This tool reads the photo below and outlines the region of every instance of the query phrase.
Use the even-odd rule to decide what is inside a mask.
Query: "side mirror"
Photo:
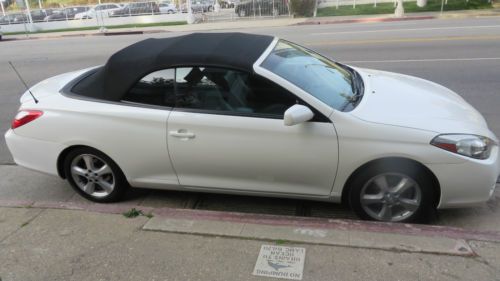
[[[291,126],[305,122],[310,120],[314,117],[314,113],[307,107],[303,105],[296,104],[291,107],[285,111],[284,116],[284,125],[287,126]]]

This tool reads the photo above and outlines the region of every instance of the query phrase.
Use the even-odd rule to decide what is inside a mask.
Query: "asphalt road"
[[[237,30],[241,31],[275,35],[310,47],[336,60],[363,67],[399,72],[428,79],[450,88],[460,94],[486,117],[491,129],[500,136],[500,35],[500,18],[482,18],[480,19],[445,20],[428,20],[382,23],[319,25]],[[45,78],[61,73],[104,63],[112,53],[130,44],[152,35],[128,35],[111,37],[84,37],[10,41],[0,42],[0,132],[6,131],[19,105],[18,98],[25,89],[7,63],[12,60],[28,84],[32,85]],[[0,163],[11,163],[12,159],[6,148],[4,139],[0,137]],[[168,33],[154,34],[155,37],[175,36],[181,33]]]
[[[240,31],[275,35],[307,46],[336,60],[357,66],[398,72],[428,79],[450,88],[462,96],[485,116],[491,129],[500,137],[500,17],[456,20],[427,20],[385,23],[321,25],[236,30]],[[173,32],[148,35],[135,35],[103,37],[73,37],[54,39],[6,41],[0,43],[0,132],[6,131],[19,105],[19,97],[25,89],[7,63],[12,60],[29,85],[57,74],[104,63],[112,53],[132,43],[150,37],[166,37],[182,34]],[[181,194],[180,206],[204,209],[243,211],[247,209],[254,212],[295,214],[308,213],[313,216],[330,215],[334,213],[336,217],[349,217],[353,214],[341,214],[346,210],[328,205],[314,204],[313,208],[301,210],[301,203],[263,198],[249,200],[245,197],[233,197],[230,201],[219,195],[201,195],[202,199]],[[442,212],[439,224],[466,226],[479,220],[487,229],[492,219],[497,222],[500,217],[500,202],[498,198],[479,209]],[[44,178],[42,182],[33,174],[3,169],[4,176],[15,174],[18,182],[21,175],[27,177],[24,181],[38,181],[26,185],[26,194],[37,189],[40,185],[53,187],[50,192],[56,192],[60,198],[73,198],[67,185],[63,185],[55,178]],[[166,204],[166,198],[172,198],[172,193],[153,192],[135,200],[145,200],[145,205]],[[0,165],[13,163],[2,136],[0,140]],[[24,198],[18,191],[22,184],[5,191],[3,197]],[[221,199],[230,205],[220,205]]]

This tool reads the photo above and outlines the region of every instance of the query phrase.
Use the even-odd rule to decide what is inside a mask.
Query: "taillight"
[[[11,127],[13,129],[15,129],[28,123],[36,119],[41,116],[42,116],[43,112],[38,110],[22,110],[17,113],[17,114],[12,122]]]

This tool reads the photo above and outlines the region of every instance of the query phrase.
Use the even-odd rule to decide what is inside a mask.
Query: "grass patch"
[[[138,210],[138,209],[133,208],[123,213],[123,216],[127,218],[135,218],[139,216],[144,216],[148,218],[152,218],[153,216],[152,212],[147,213],[145,214],[142,210]]]
[[[123,216],[127,218],[133,218],[137,217],[141,215],[144,215],[142,211],[140,210],[138,210],[134,208],[130,209],[130,210],[123,213]]]
[[[288,244],[289,242],[288,240],[280,239],[276,240],[275,243],[277,245],[281,245]]]
[[[390,14],[394,13],[395,8],[393,3],[378,3],[376,8],[371,4],[356,5],[356,9],[353,9],[352,5],[344,6],[340,6],[337,10],[335,6],[318,9],[317,16],[342,16],[359,15],[382,14]],[[492,8],[492,4],[485,0],[471,0],[467,2],[464,0],[448,0],[448,4],[444,6],[444,11],[479,9],[485,9]],[[439,11],[441,10],[441,0],[428,0],[427,5],[421,8],[416,5],[416,2],[405,2],[403,8],[404,6],[405,13]]]
[[[171,22],[150,23],[142,24],[129,24],[109,26],[105,26],[106,29],[110,30],[114,29],[131,28],[152,27],[156,26],[160,27],[161,26],[169,26],[184,25],[188,23],[185,21],[175,21]],[[93,27],[70,28],[61,29],[45,30],[30,32],[27,33],[31,34],[36,34],[49,33],[60,32],[83,31],[93,30],[98,31],[100,27],[92,26]],[[24,34],[27,32],[5,32],[4,35],[15,35]]]

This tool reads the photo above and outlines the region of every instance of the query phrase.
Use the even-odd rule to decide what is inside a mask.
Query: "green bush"
[[[313,15],[315,7],[315,4],[316,0],[291,0],[290,3],[290,9],[291,13],[295,16],[309,17]]]

